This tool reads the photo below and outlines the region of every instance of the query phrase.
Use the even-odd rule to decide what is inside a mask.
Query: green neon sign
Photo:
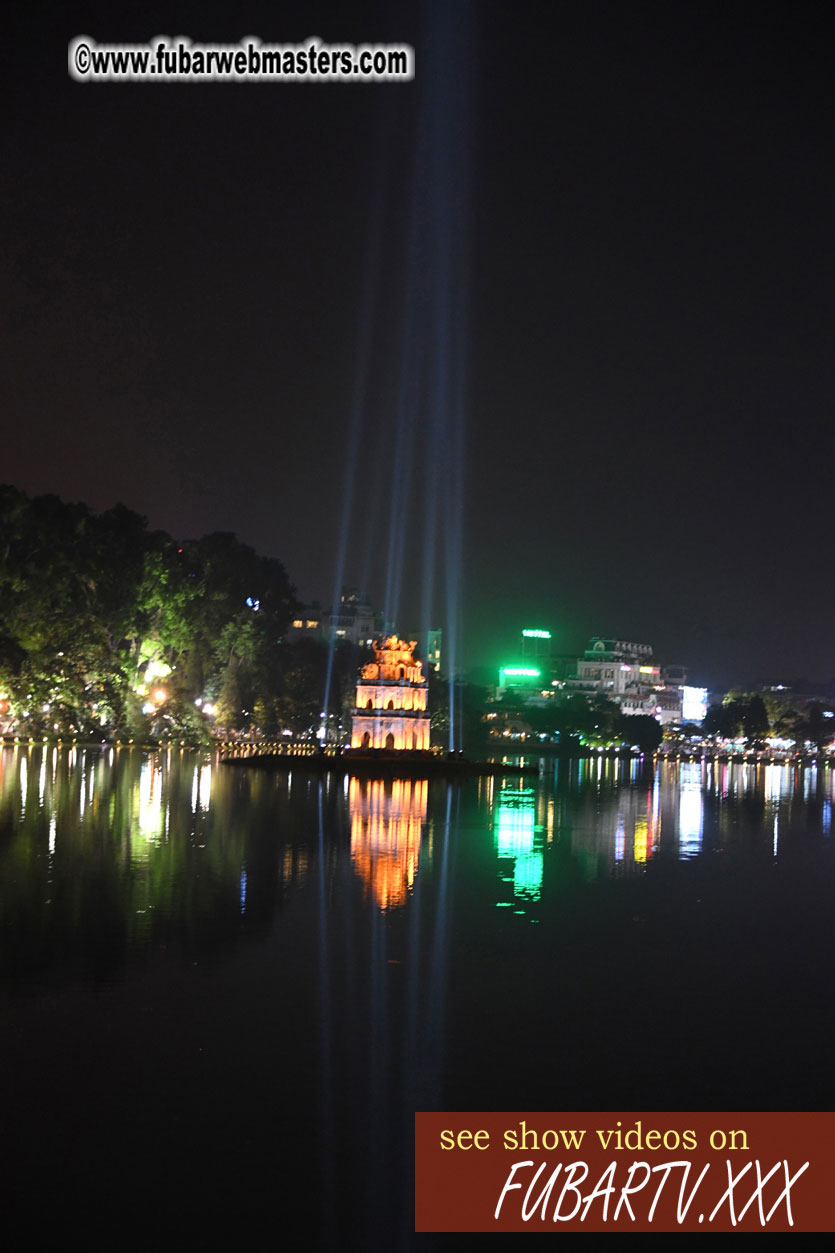
[[[542,639],[552,639],[550,631],[539,629],[523,629],[522,633],[522,637]]]
[[[506,676],[517,677],[525,677],[538,678],[541,674],[540,670],[531,668],[519,667],[503,667],[501,672]]]

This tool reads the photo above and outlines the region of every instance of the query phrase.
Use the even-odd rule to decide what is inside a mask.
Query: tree
[[[702,728],[705,734],[716,736],[727,739],[735,738],[739,733],[741,724],[741,716],[739,706],[735,703],[714,704],[709,706],[702,724]]]
[[[752,694],[744,705],[742,720],[743,731],[748,741],[759,742],[768,734],[770,727],[769,717],[763,698],[758,694]]]
[[[649,715],[621,715],[618,724],[618,732],[625,743],[638,745],[642,752],[649,754],[656,751],[663,740],[663,729],[658,720]]]
[[[456,748],[463,748],[466,752],[487,738],[484,716],[488,709],[488,688],[456,679],[453,685],[453,693],[455,725],[452,741]],[[431,737],[433,742],[448,750],[450,744],[450,686],[449,679],[429,669],[427,674],[428,684],[427,702],[430,713]],[[539,712],[526,710],[524,715],[527,720],[531,712]]]
[[[199,689],[199,695],[212,694],[219,700],[218,723],[238,729],[252,722],[257,707],[262,729],[275,724],[275,704],[280,684],[280,666],[277,661],[278,645],[296,607],[295,595],[283,565],[275,559],[262,557],[232,534],[218,532],[183,547],[184,569],[198,594],[187,609],[193,638],[187,661]]]
[[[225,713],[238,724],[249,719],[256,703],[269,701],[270,659],[295,606],[293,591],[281,562],[260,556],[230,534],[218,533],[181,547],[162,531],[149,532],[146,519],[120,505],[96,515],[83,504],[68,504],[51,495],[30,499],[13,487],[0,487],[0,603],[3,607],[3,630],[0,642],[0,678],[21,729],[92,733],[169,734],[195,738],[205,733],[205,721],[195,710],[203,696],[220,694]]]
[[[721,705],[710,705],[703,722],[703,731],[709,735],[716,735],[729,739],[742,735],[753,743],[758,742],[768,734],[771,723],[767,707],[762,695],[756,692],[745,692],[738,689],[731,689],[725,696]]]
[[[825,716],[823,707],[819,702],[813,701],[808,704],[802,715],[798,716],[794,730],[795,738],[799,741],[810,741],[820,751],[835,738],[835,718]]]
[[[554,728],[562,735],[578,734],[587,735],[592,734],[597,723],[597,716],[586,696],[578,693],[572,693],[562,702],[558,705],[554,712]]]
[[[279,688],[275,698],[276,715],[281,727],[291,729],[295,735],[315,734],[321,727],[327,663],[327,646],[310,639],[301,639],[290,643],[283,643],[277,655]]]

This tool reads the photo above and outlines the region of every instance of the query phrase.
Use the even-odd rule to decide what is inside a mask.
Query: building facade
[[[682,716],[682,682],[687,673],[682,666],[664,668],[653,664],[653,651],[650,645],[596,636],[590,640],[582,658],[577,660],[574,674],[566,681],[568,690],[589,696],[598,695],[616,702],[624,715],[647,715],[655,717],[663,724],[680,721]]]
[[[285,638],[291,642],[304,638],[313,639],[317,641],[322,641],[326,638],[325,619],[318,601],[314,601],[309,605],[303,605],[299,607],[298,614],[290,623],[285,633]]]
[[[358,589],[343,587],[338,606],[334,606],[328,616],[328,637],[338,642],[347,642],[361,646],[371,646],[382,628],[382,617],[373,610],[369,597]]]
[[[353,711],[351,745],[352,749],[383,749],[391,751],[429,750],[430,744],[430,716],[427,706],[427,681],[422,672],[422,663],[413,658],[416,641],[405,642],[394,635],[374,644],[376,660],[363,667],[356,691],[356,705]]]
[[[427,667],[437,673],[441,672],[442,652],[443,632],[441,628],[431,628],[425,633],[424,642],[424,651]]]

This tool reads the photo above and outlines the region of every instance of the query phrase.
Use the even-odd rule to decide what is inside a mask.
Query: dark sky
[[[419,626],[429,547],[440,552],[431,618],[445,622],[442,553],[449,553],[460,597],[464,665],[508,660],[519,627],[548,626],[566,652],[595,632],[650,642],[661,660],[687,663],[695,680],[713,684],[835,675],[835,595],[831,573],[833,424],[834,22],[829,4],[420,3],[404,4],[20,5],[8,43],[2,123],[2,334],[0,481],[105,508],[119,499],[180,539],[225,529],[284,562],[302,597],[330,601],[337,569],[347,469],[355,483],[343,576],[383,601],[396,445],[410,449],[396,507],[406,537],[399,627]],[[80,85],[67,76],[67,41],[82,33],[104,43],[184,34],[196,41],[235,41],[250,33],[270,42],[407,42],[417,50],[412,84]],[[448,457],[461,467],[462,570],[437,493]],[[436,397],[430,380],[451,378],[459,409]],[[461,449],[443,432],[465,414]]]

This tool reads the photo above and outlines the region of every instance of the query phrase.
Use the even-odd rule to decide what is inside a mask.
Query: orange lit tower
[[[422,672],[422,663],[412,657],[417,641],[405,642],[395,635],[374,643],[376,661],[364,666],[357,686],[356,705],[353,715],[351,745],[353,749],[373,748],[400,751],[428,750],[430,746],[430,716],[427,706],[427,681]]]

